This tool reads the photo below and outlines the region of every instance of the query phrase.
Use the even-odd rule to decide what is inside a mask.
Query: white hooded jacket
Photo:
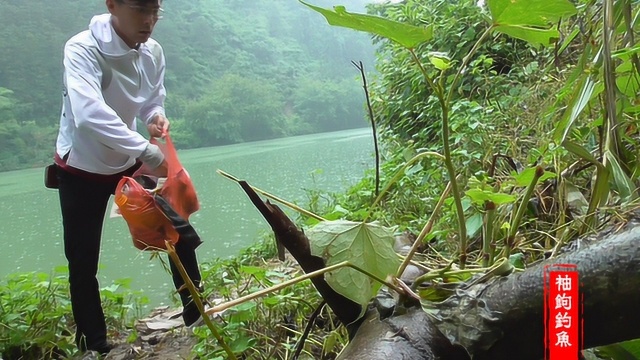
[[[131,49],[116,33],[110,21],[110,13],[93,17],[88,29],[71,38],[64,46],[64,94],[59,134],[57,138],[56,151],[60,160],[66,157],[66,165],[91,173],[107,175],[117,174],[131,167],[150,143],[136,131],[136,117],[148,124],[156,114],[164,115],[164,100],[166,95],[164,85],[165,60],[161,46],[153,38],[142,44],[136,49]]]

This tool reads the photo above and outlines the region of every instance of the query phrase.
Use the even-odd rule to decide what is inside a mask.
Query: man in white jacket
[[[161,0],[105,0],[109,13],[93,17],[87,30],[72,37],[64,46],[64,97],[56,148],[55,161],[58,166],[59,193],[63,221],[65,254],[69,263],[69,280],[74,319],[77,325],[76,342],[81,350],[95,350],[105,355],[114,346],[107,342],[105,320],[101,305],[97,275],[102,227],[109,199],[123,175],[129,176],[144,163],[161,175],[166,173],[166,164],[162,152],[136,131],[136,117],[145,123],[151,137],[161,137],[169,126],[164,110],[165,91],[164,84],[165,60],[161,46],[150,37],[156,23],[161,16]],[[191,315],[183,314],[186,323],[194,322],[199,314],[191,307]],[[194,276],[200,281],[196,263]],[[195,251],[188,255],[195,261]]]

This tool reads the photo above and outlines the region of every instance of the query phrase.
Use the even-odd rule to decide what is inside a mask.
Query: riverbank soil
[[[120,333],[114,338],[109,339],[117,345],[108,355],[101,357],[97,352],[87,352],[83,354],[79,354],[72,360],[141,360],[152,359],[163,360],[194,359],[191,350],[197,341],[191,330],[185,327],[181,317],[180,309],[171,309],[167,307],[162,307],[153,310],[148,317],[137,320],[135,326],[135,332],[137,332],[137,338],[131,344],[128,340],[133,332],[133,330]]]

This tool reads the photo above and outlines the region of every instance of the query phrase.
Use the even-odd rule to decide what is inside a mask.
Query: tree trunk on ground
[[[338,294],[320,277],[314,279],[313,283],[339,319],[349,326],[351,340],[339,359],[367,360],[424,359],[462,360],[469,357],[461,345],[472,353],[474,359],[509,359],[536,360],[544,357],[544,266],[552,264],[574,264],[578,267],[580,290],[583,297],[584,342],[581,347],[587,348],[619,342],[640,337],[640,312],[636,308],[640,303],[640,226],[628,225],[627,229],[618,234],[604,236],[592,245],[538,264],[520,273],[516,273],[464,289],[437,306],[438,316],[429,315],[419,307],[408,308],[403,314],[398,311],[383,321],[375,309],[370,308],[362,320],[354,322],[360,311],[360,306]],[[277,206],[261,200],[246,183],[241,182],[242,187],[272,227],[278,241],[287,248],[307,273],[325,266],[321,258],[310,256],[308,239]],[[473,328],[467,325],[470,314],[476,320]]]

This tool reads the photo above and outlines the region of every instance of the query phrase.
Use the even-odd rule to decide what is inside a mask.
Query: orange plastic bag
[[[165,239],[175,245],[179,239],[179,234],[174,228],[171,222],[158,207],[152,193],[135,180],[142,175],[152,174],[144,165],[131,177],[123,177],[118,184],[115,193],[115,201],[121,214],[127,223],[133,239],[134,246],[139,249],[144,250],[166,249]],[[159,146],[164,154],[168,167],[167,179],[158,192],[183,219],[188,220],[189,216],[199,209],[199,203],[193,184],[187,171],[181,164],[178,158],[177,153],[168,133],[163,144],[152,138],[151,142]]]

